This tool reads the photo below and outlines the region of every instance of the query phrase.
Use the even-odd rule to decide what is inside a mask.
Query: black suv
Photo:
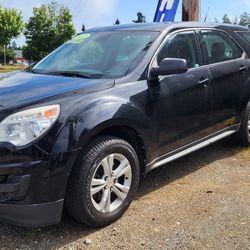
[[[104,226],[118,219],[126,210],[136,194],[139,178],[149,171],[230,135],[241,145],[246,146],[250,145],[250,58],[250,31],[243,27],[217,24],[197,23],[154,23],[150,24],[116,26],[92,29],[80,34],[57,49],[32,68],[19,72],[0,75],[0,220],[24,226],[45,226],[58,223],[61,218],[63,207],[78,221],[91,226]]]

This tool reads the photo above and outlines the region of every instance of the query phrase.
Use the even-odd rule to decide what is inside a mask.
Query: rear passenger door
[[[226,127],[237,124],[239,121],[240,114],[237,108],[240,101],[241,92],[244,88],[245,76],[247,63],[243,51],[232,38],[222,31],[214,30],[200,30],[201,47],[205,66],[207,64],[211,74],[212,100],[212,114],[213,118],[214,132],[218,131]]]

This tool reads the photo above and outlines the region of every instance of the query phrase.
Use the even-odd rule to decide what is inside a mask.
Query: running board
[[[228,136],[236,132],[235,130],[230,130],[213,137],[207,140],[190,147],[182,151],[165,158],[165,159],[159,161],[152,165],[153,166],[149,168],[150,172],[151,170],[159,167],[170,162],[182,157],[207,146]]]

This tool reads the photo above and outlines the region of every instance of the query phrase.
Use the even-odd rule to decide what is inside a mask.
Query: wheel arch
[[[94,139],[98,137],[105,136],[113,136],[124,140],[128,142],[134,149],[138,157],[138,158],[140,165],[140,171],[143,176],[146,172],[146,156],[147,158],[145,142],[141,134],[134,127],[126,125],[117,124],[115,125],[105,126],[100,129],[96,129],[94,133],[92,132],[90,136],[88,136],[88,139],[83,142],[82,145],[83,149]],[[81,157],[81,151],[78,156]]]
[[[124,125],[115,125],[117,126],[113,126],[105,128],[95,135],[95,137],[106,135],[110,136],[114,136],[124,140],[128,142],[133,147],[136,152],[140,164],[140,168],[141,174],[145,174],[146,168],[146,150],[145,146],[144,141],[139,132],[135,129],[131,127]]]

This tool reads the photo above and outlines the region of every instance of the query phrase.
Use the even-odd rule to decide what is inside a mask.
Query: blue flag
[[[179,2],[179,0],[159,0],[159,1],[155,15],[154,20],[154,22],[173,22],[175,18],[175,17]]]

